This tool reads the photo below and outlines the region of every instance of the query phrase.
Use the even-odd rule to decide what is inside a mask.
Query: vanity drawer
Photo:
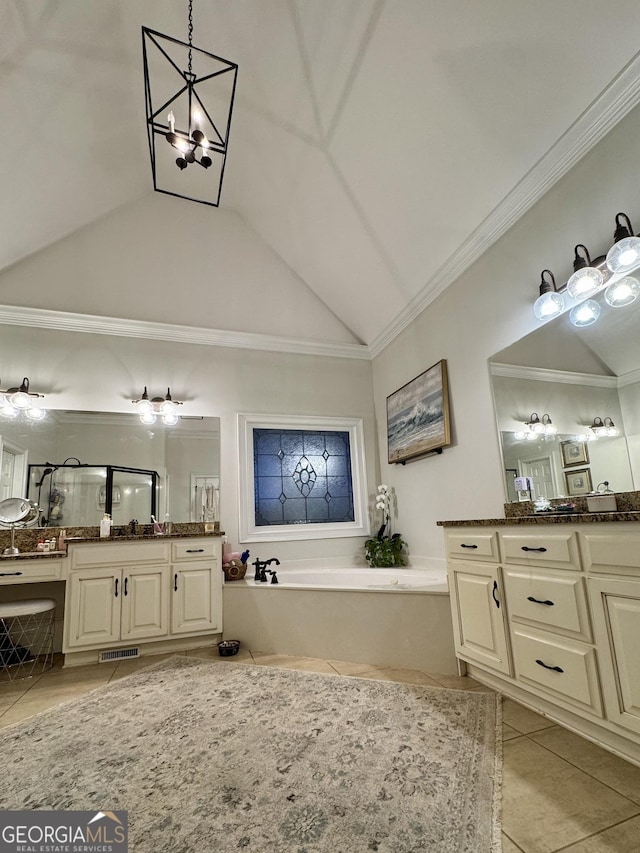
[[[531,629],[515,625],[512,632],[514,666],[517,679],[524,684],[550,694],[574,707],[603,717],[602,705],[595,652],[592,647]]]
[[[637,576],[640,568],[640,526],[635,522],[632,526],[616,524],[609,525],[612,529],[605,532],[588,530],[580,533],[581,544],[585,566],[590,572],[612,573]]]
[[[187,540],[183,541],[176,541],[172,542],[172,561],[208,559],[209,560],[217,558],[218,541],[213,539],[207,540]]]
[[[499,533],[503,562],[508,563],[545,566],[549,567],[569,569],[579,571],[580,567],[577,535],[576,531],[559,530],[555,527],[533,532],[503,532]]]
[[[27,560],[0,561],[0,585],[46,581],[59,580],[64,579],[63,564],[62,559],[53,559],[44,557]]]
[[[476,560],[487,562],[499,562],[498,537],[495,531],[487,530],[483,531],[482,528],[475,528],[471,531],[459,530],[446,533],[447,551],[448,556],[455,559]]]
[[[132,541],[119,543],[112,542],[89,544],[70,545],[72,567],[76,569],[100,565],[114,565],[119,566],[132,563],[139,564],[168,562],[169,550],[168,543],[161,541],[147,541],[133,542]]]
[[[512,620],[555,631],[563,635],[587,641],[592,639],[588,610],[586,590],[583,578],[573,573],[555,573],[508,566],[503,572],[509,615]]]

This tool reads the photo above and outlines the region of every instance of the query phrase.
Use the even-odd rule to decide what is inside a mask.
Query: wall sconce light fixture
[[[539,440],[551,440],[557,434],[557,429],[553,424],[549,415],[545,413],[541,419],[535,411],[530,417],[530,421],[525,422],[526,431],[517,431],[514,433],[516,440],[526,440],[530,441]]]
[[[13,387],[9,388],[5,391],[0,391],[0,417],[13,419],[22,413],[31,420],[38,421],[43,419],[47,412],[37,404],[37,400],[45,396],[29,390],[29,379],[25,377],[20,386]]]
[[[598,437],[614,437],[620,435],[620,430],[615,425],[610,417],[606,417],[603,419],[599,417],[595,417],[592,424],[589,427],[593,434]]]
[[[177,424],[179,419],[177,412],[177,407],[183,403],[173,400],[168,387],[166,397],[157,397],[149,398],[146,385],[141,398],[132,401],[134,405],[142,423],[147,425],[151,425],[155,423],[158,416],[160,416],[164,424],[170,426]]]
[[[611,307],[623,307],[635,301],[640,294],[640,284],[635,278],[619,277],[640,267],[640,237],[634,236],[629,218],[625,213],[617,213],[613,245],[606,256],[601,256],[592,261],[588,249],[582,244],[577,244],[574,248],[573,274],[564,285],[558,287],[551,270],[543,270],[538,297],[533,308],[534,314],[538,320],[548,320],[561,314],[565,307],[564,292],[578,303],[570,310],[569,321],[576,327],[586,327],[596,322],[601,312],[601,304],[590,298],[605,288],[604,301]]]

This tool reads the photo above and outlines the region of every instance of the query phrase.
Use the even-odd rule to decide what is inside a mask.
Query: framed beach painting
[[[441,449],[450,444],[450,424],[447,373],[447,361],[443,359],[387,397],[387,413],[388,459],[389,463],[402,463]]]

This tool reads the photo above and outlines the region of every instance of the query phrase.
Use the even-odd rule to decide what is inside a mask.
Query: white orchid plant
[[[366,559],[372,567],[393,567],[406,565],[406,561],[402,551],[406,544],[399,533],[391,535],[385,533],[390,523],[390,513],[391,493],[389,488],[386,484],[382,484],[377,487],[375,499],[375,508],[382,513],[382,523],[376,536],[365,541],[365,551]]]

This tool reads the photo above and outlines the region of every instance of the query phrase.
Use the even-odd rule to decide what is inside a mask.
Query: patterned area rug
[[[5,809],[127,810],[130,853],[247,853],[495,853],[500,850],[500,705],[495,694],[448,690],[223,662],[210,663],[177,656],[0,732],[3,771],[0,775],[0,802]]]

